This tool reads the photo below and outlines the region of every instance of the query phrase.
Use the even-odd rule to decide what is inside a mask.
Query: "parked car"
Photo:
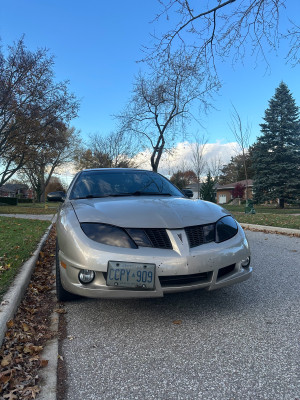
[[[187,197],[190,198],[192,198],[194,194],[193,193],[192,189],[188,188],[183,188],[185,189],[182,189],[183,194]]]
[[[249,245],[243,230],[227,210],[213,203],[188,198],[165,178],[161,175],[150,171],[135,169],[92,169],[79,172],[75,177],[67,193],[56,193],[55,198],[63,202],[58,214],[57,223],[57,259],[56,271],[57,295],[59,300],[67,300],[74,294],[88,297],[105,298],[131,298],[160,297],[167,293],[201,289],[213,290],[246,280],[251,276]]]
[[[65,197],[65,192],[63,191],[54,191],[56,192],[52,192],[48,193],[47,198],[47,200],[51,202],[51,201],[55,202],[59,201],[63,201]]]

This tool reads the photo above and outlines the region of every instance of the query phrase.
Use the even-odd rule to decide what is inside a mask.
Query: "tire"
[[[77,297],[73,294],[65,290],[62,285],[61,280],[60,273],[59,256],[58,258],[59,248],[57,240],[56,243],[56,294],[58,301],[70,301],[76,298]]]

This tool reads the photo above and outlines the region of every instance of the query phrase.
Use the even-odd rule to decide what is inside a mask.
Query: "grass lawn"
[[[285,228],[298,229],[300,230],[300,216],[289,215],[283,214],[259,213],[255,214],[251,214],[233,213],[238,222],[242,223],[246,223],[258,225],[272,226]]]
[[[254,206],[256,214],[245,214],[244,209],[245,211],[245,206],[235,206],[225,205],[225,208],[230,211],[234,215],[238,222],[242,223],[246,223],[260,225],[280,227],[287,228],[296,229],[300,229],[300,208],[287,208],[283,209],[273,208],[269,206]]]
[[[20,267],[31,255],[35,250],[41,238],[45,232],[46,228],[50,225],[50,221],[29,220],[6,217],[0,217],[0,300],[12,282]]]
[[[287,207],[283,209],[280,209],[276,207],[272,206],[254,205],[254,206],[256,213],[260,213],[281,214],[300,214],[300,208],[291,207]],[[244,213],[245,209],[245,205],[236,206],[232,205],[224,205],[224,207],[228,210],[232,212],[240,212]]]
[[[51,202],[47,203],[34,203],[36,204],[28,203],[19,203],[17,206],[3,205],[0,206],[0,214],[24,214],[45,215],[54,214],[57,212],[58,206],[62,203],[56,202]]]

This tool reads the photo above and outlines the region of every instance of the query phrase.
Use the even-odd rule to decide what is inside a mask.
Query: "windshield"
[[[112,196],[121,196],[156,195],[167,195],[184,197],[182,193],[165,178],[159,174],[149,171],[127,170],[92,170],[81,172],[76,180],[70,193],[70,199],[105,197]]]

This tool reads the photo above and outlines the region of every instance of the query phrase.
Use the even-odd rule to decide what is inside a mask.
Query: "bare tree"
[[[243,162],[244,169],[246,180],[246,202],[248,199],[248,182],[247,159],[247,154],[249,147],[249,140],[251,132],[251,129],[248,122],[244,127],[240,115],[234,105],[232,105],[233,111],[231,114],[231,123],[228,125],[235,138],[240,148]]]
[[[119,168],[121,167],[126,168],[135,167],[136,165],[134,158],[137,151],[137,147],[131,137],[122,131],[117,131],[105,136],[98,134],[91,134],[85,148],[80,148],[75,157],[75,162],[78,169],[93,168]]]
[[[210,174],[216,184],[219,182],[219,179],[223,165],[223,164],[222,160],[220,156],[216,156],[207,161],[207,173],[211,173]]]
[[[206,163],[204,159],[204,153],[205,147],[208,141],[205,135],[201,135],[198,133],[194,135],[194,140],[192,144],[191,142],[191,149],[192,155],[191,162],[195,173],[197,178],[197,184],[198,198],[200,198],[201,173],[202,174],[203,173]]]
[[[21,170],[30,182],[36,193],[37,201],[40,202],[45,200],[45,190],[56,168],[60,167],[60,166],[73,160],[75,154],[80,142],[78,135],[74,128],[67,128],[63,123],[51,128],[51,141],[44,142],[43,146],[36,149],[31,148],[31,159],[23,166]]]
[[[114,168],[119,167],[134,167],[135,165],[133,158],[138,151],[138,147],[131,135],[127,134],[125,131],[122,130],[112,133],[107,136],[96,134],[90,136],[90,143],[95,152],[101,152],[108,155],[110,162],[109,168],[110,167]]]
[[[292,22],[291,23],[291,28],[288,29],[288,33],[284,36],[289,40],[290,46],[290,47],[289,51],[287,55],[287,60],[294,66],[300,63],[299,53],[300,49],[300,26]]]
[[[118,117],[124,130],[131,132],[137,135],[142,143],[146,146],[150,145],[152,149],[151,160],[152,170],[157,171],[162,155],[166,148],[172,146],[174,140],[179,134],[184,135],[186,123],[193,117],[191,110],[192,105],[196,102],[205,109],[209,105],[208,98],[214,90],[218,89],[219,82],[205,75],[205,70],[200,70],[199,65],[193,64],[191,59],[187,58],[180,53],[177,53],[169,59],[168,63],[158,65],[152,64],[151,74],[145,75],[140,74],[136,79],[134,86],[133,95],[125,111],[121,114]]]
[[[39,49],[33,52],[27,49],[22,37],[18,42],[8,48],[8,54],[6,58],[0,50],[0,162],[1,166],[0,175],[0,186],[13,176],[31,157],[31,148],[37,149],[43,146],[43,141],[47,139],[45,133],[50,132],[47,128],[63,121],[67,123],[77,115],[79,104],[74,95],[68,92],[68,82],[54,82],[53,57],[49,56],[47,49]]]
[[[198,59],[214,66],[216,58],[224,58],[231,54],[233,64],[251,50],[253,56],[262,57],[267,61],[265,49],[277,50],[281,38],[283,38],[283,32],[279,32],[279,19],[286,6],[287,0],[218,0],[214,2],[209,1],[181,0],[158,0],[162,7],[161,11],[156,17],[156,21],[166,17],[165,26],[170,26],[161,36],[154,36],[155,40],[154,49],[147,49],[148,56],[147,60],[171,54],[179,47],[186,53],[194,52]],[[290,59],[298,51],[299,45],[295,40],[291,45]],[[289,34],[295,37],[299,30],[290,22]]]

